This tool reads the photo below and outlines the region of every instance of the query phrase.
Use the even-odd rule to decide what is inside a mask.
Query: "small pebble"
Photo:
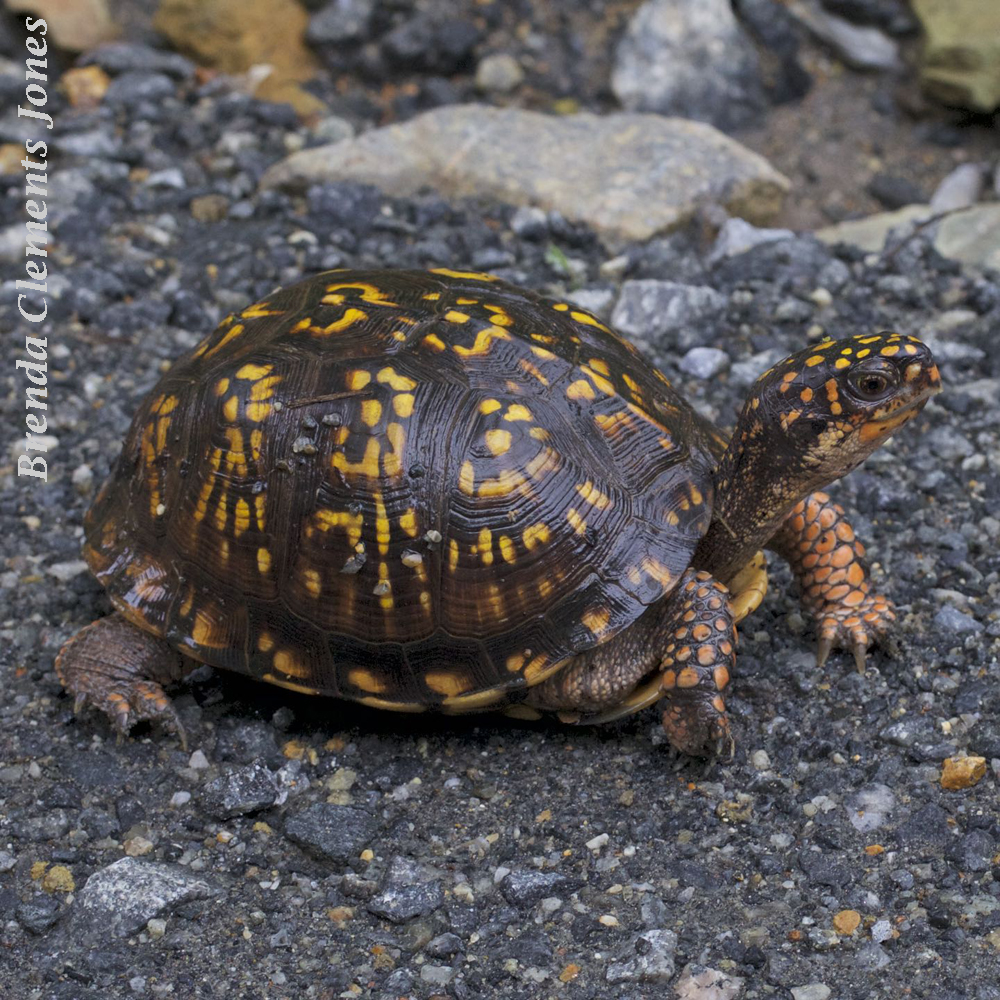
[[[199,749],[193,752],[189,758],[188,767],[194,770],[203,770],[209,767],[209,762],[203,751]]]
[[[983,778],[986,772],[986,762],[985,757],[971,756],[962,758],[948,758],[944,761],[941,774],[941,787],[948,790],[961,790],[974,786]]]

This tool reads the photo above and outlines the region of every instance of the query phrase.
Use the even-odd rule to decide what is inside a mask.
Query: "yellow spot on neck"
[[[805,362],[805,366],[812,367],[823,363],[825,359],[822,355],[811,355]]]

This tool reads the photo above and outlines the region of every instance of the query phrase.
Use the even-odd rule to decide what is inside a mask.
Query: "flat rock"
[[[90,875],[73,906],[71,920],[74,933],[116,937],[126,937],[142,929],[150,919],[167,915],[183,904],[195,900],[212,898],[218,892],[210,883],[180,866],[125,857]]]
[[[609,965],[606,974],[607,982],[613,984],[627,982],[652,983],[663,983],[674,975],[675,965],[673,956],[677,946],[677,936],[673,931],[656,928],[633,935]]]
[[[814,235],[821,241],[829,244],[844,243],[853,244],[868,252],[880,252],[883,248],[887,237],[891,231],[915,223],[923,222],[932,215],[929,205],[919,204],[906,206],[894,211],[878,213],[858,219],[848,220],[817,230]]]
[[[741,27],[728,0],[648,0],[633,16],[618,46],[612,76],[612,89],[626,110],[651,111],[709,122],[721,128],[733,128],[754,119],[766,105],[756,49]]]
[[[924,44],[921,69],[921,80],[926,90],[943,101],[982,112],[990,112],[1000,104],[1000,5],[994,0],[913,0],[912,5],[924,31]]]
[[[444,891],[440,883],[441,873],[405,857],[394,857],[391,862],[382,883],[380,892],[368,904],[368,911],[396,923],[401,923],[418,916],[427,916],[443,905],[445,900]]]
[[[402,124],[375,129],[353,139],[297,152],[270,168],[263,177],[262,186],[301,190],[317,182],[358,181],[375,185],[389,195],[407,196],[429,187],[448,197],[490,197],[513,205],[533,205],[561,213],[568,221],[587,224],[605,236],[639,241],[685,224],[699,206],[711,201],[755,223],[764,223],[779,210],[790,183],[761,157],[703,123],[643,114],[549,116],[530,111],[458,105],[435,109]]]
[[[304,811],[288,818],[285,824],[285,833],[287,837],[321,858],[343,865],[355,860],[374,835],[379,825],[375,817],[361,809],[327,803],[315,803]]]
[[[674,987],[677,1000],[737,1000],[743,991],[744,979],[734,976],[730,976],[718,970],[694,964],[689,964],[683,968],[680,977]]]
[[[279,796],[276,776],[262,764],[256,762],[221,776],[208,784],[202,792],[202,803],[209,814],[220,819],[226,819],[255,812],[274,804]]]

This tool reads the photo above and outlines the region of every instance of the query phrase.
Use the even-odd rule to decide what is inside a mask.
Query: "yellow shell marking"
[[[543,522],[539,522],[526,529],[522,534],[522,541],[526,549],[531,550],[538,544],[544,544],[548,542],[550,535],[550,531],[547,525]]]
[[[271,556],[268,548],[260,547],[257,551],[257,563],[258,569],[261,574],[266,574],[270,570],[271,562]]]
[[[613,384],[605,378],[586,366],[581,366],[581,370],[593,381],[596,387],[606,395],[615,395],[615,390]]]
[[[492,548],[492,531],[488,528],[483,528],[480,531],[476,548],[481,558],[484,565],[491,565],[494,558]]]
[[[398,304],[391,301],[385,292],[375,285],[361,282],[343,282],[329,285],[326,288],[327,293],[335,293],[342,289],[360,289],[362,293],[360,297],[362,301],[377,304],[394,306]],[[342,301],[344,296],[330,294],[330,298]],[[326,301],[325,297],[322,301]]]
[[[434,350],[440,352],[446,349],[445,343],[435,334],[429,334],[424,337],[422,342]]]
[[[384,693],[387,689],[385,683],[369,671],[361,668],[355,668],[348,671],[347,677],[349,684],[363,691],[373,694],[379,694]]]
[[[509,431],[501,429],[490,429],[485,432],[485,442],[492,455],[499,456],[507,452],[511,445],[512,437]]]
[[[548,446],[544,446],[533,459],[526,464],[525,470],[531,478],[537,481],[542,480],[547,473],[554,471],[560,467],[561,461],[559,453],[554,449]]]
[[[457,344],[453,345],[453,350],[458,354],[464,357],[488,355],[493,340],[511,340],[510,333],[498,326],[492,325],[484,328],[477,333],[473,346],[469,347]]]
[[[259,318],[274,315],[281,315],[280,311],[267,309],[268,302],[264,301],[252,305],[240,313],[241,318],[250,319]]]
[[[380,445],[379,441],[374,437],[368,439],[364,456],[360,462],[350,462],[342,451],[334,452],[331,459],[332,466],[346,475],[359,475],[374,479],[378,479],[380,471],[379,467]]]
[[[448,697],[454,697],[469,691],[473,686],[473,682],[469,677],[447,671],[433,671],[425,674],[423,679],[426,686],[435,693]]]
[[[459,559],[459,549],[458,542],[453,538],[449,543],[449,569],[453,571],[456,569]]]
[[[269,399],[273,396],[273,387],[282,381],[282,376],[278,375],[274,375],[263,378],[258,381],[251,387],[250,396],[251,402],[260,402]]]
[[[205,352],[203,357],[207,358],[218,351],[232,340],[241,335],[245,327],[241,324],[236,324],[229,329],[221,340],[216,345]]]
[[[429,273],[455,278],[488,281],[490,282],[498,280],[496,277],[487,273],[470,271],[460,271],[447,268],[435,268],[429,270]]]
[[[347,389],[354,391],[360,390],[369,384],[371,380],[371,373],[365,370],[357,369],[349,372],[346,379]]]
[[[251,452],[254,460],[258,461],[260,457],[260,451],[262,440],[262,431],[259,429],[254,429],[251,433],[250,439],[251,443]]]
[[[404,514],[400,516],[399,521],[400,528],[412,537],[416,537],[417,532],[416,513],[411,507]]]
[[[881,356],[889,357],[893,357],[899,353],[900,347],[897,345],[890,345],[882,348],[879,352]]]
[[[547,387],[549,385],[549,381],[540,370],[528,359],[523,358],[517,363],[525,372],[533,377],[543,385]]]
[[[503,419],[506,421],[531,421],[532,415],[527,406],[519,403],[508,405],[507,411]]]
[[[580,379],[570,384],[566,390],[566,396],[571,399],[577,400],[581,399],[592,400],[596,399],[596,394],[590,382]]]
[[[823,363],[825,359],[822,355],[811,355],[805,362],[806,367],[813,367]]]
[[[319,572],[313,569],[307,569],[302,572],[303,583],[308,592],[315,597],[319,597],[322,590],[322,584]]]
[[[610,612],[605,608],[596,608],[587,611],[582,617],[581,620],[585,627],[596,636],[600,636],[607,627],[610,619]]]
[[[249,528],[250,524],[250,509],[245,499],[239,498],[235,507],[234,526],[234,531],[235,537],[239,538],[241,534]]]
[[[231,396],[226,401],[223,407],[223,414],[227,421],[231,422],[235,422],[238,416],[239,399],[235,396]]]
[[[471,461],[465,461],[461,467],[459,479],[459,487],[462,492],[468,495],[473,495],[474,491],[474,468]]]
[[[391,529],[390,522],[387,516],[384,501],[381,492],[376,492],[374,496],[376,511],[376,536],[380,555],[384,555],[388,552],[391,535]]]
[[[304,664],[290,650],[280,650],[273,655],[273,661],[274,667],[282,673],[289,676],[300,678],[309,676],[309,668]]]
[[[379,422],[382,412],[382,405],[380,401],[376,399],[365,399],[361,405],[361,420],[370,427],[372,427]]]
[[[584,535],[586,531],[586,520],[573,508],[569,508],[567,512],[567,519],[577,535]]]
[[[227,641],[225,635],[220,633],[217,622],[208,616],[205,610],[198,609],[195,613],[191,636],[194,642],[198,645],[213,648],[223,648]]]
[[[491,312],[491,322],[499,326],[508,327],[513,325],[513,320],[502,307],[484,302],[484,307]]]
[[[221,378],[216,384],[214,390],[216,396],[223,396],[228,389],[231,381],[227,378]]]
[[[345,527],[349,545],[352,549],[358,544],[361,538],[364,517],[361,513],[353,514],[348,511],[334,511],[326,509],[316,510],[314,516],[320,529],[324,531],[334,528]]]
[[[386,433],[390,446],[390,450],[386,452],[383,458],[383,466],[386,475],[392,477],[399,475],[402,469],[402,461],[401,457],[405,444],[405,430],[401,424],[393,422],[386,427]]]
[[[835,361],[834,366],[837,369],[842,369],[850,367],[851,363],[850,359],[845,357],[841,357]]]
[[[479,403],[479,412],[485,416],[502,408],[502,404],[497,399],[485,399]]]
[[[266,499],[264,495],[259,495],[255,497],[255,512],[258,529],[263,532],[265,525],[265,513]]]
[[[586,503],[588,503],[600,510],[604,510],[611,505],[611,501],[609,497],[596,488],[592,482],[588,480],[583,484],[576,485],[576,489]]]
[[[469,321],[470,318],[469,314],[456,310],[449,310],[444,314],[444,319],[449,322],[457,324],[463,324]]]
[[[642,559],[640,564],[642,569],[665,589],[669,588],[672,585],[673,579],[670,573],[664,565],[654,558],[646,556]]]
[[[412,393],[401,393],[393,396],[393,408],[395,413],[402,418],[407,418],[412,415],[414,404],[414,397]]]
[[[259,634],[257,642],[257,647],[260,652],[270,652],[274,647],[274,638],[266,631]]]
[[[511,538],[506,535],[501,535],[498,541],[500,552],[503,559],[509,563],[514,563],[517,557],[516,548]]]
[[[505,496],[512,492],[516,489],[527,484],[526,477],[516,470],[503,470],[498,478],[483,479],[477,493],[481,497]]]
[[[604,332],[609,333],[611,332],[607,326],[592,316],[586,313],[574,310],[570,312],[570,317],[579,323],[592,326]]]
[[[255,381],[262,378],[272,370],[273,365],[257,365],[250,363],[244,365],[236,372],[235,377],[239,379],[246,380]]]
[[[220,532],[225,530],[227,518],[227,499],[224,493],[219,500],[216,509],[214,522],[216,529]]]
[[[398,392],[411,391],[416,388],[417,383],[414,379],[398,374],[391,366],[382,368],[377,374],[376,378],[379,383],[388,384],[393,390]]]

